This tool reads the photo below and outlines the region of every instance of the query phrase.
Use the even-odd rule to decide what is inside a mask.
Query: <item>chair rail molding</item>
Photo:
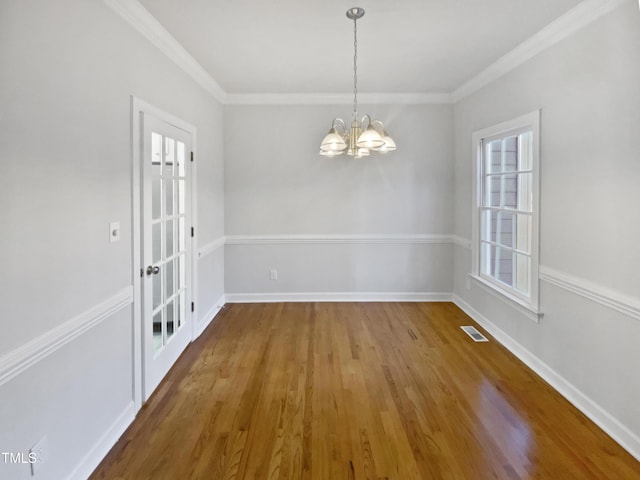
[[[228,235],[226,238],[226,245],[254,245],[293,244],[450,244],[454,243],[454,236],[449,234],[280,234],[276,235]]]
[[[628,296],[581,278],[541,265],[539,275],[541,280],[592,301],[605,306],[635,319],[640,320],[640,299]]]
[[[4,384],[30,367],[48,356],[125,307],[133,303],[133,286],[128,286],[101,303],[81,313],[75,317],[50,330],[4,355],[0,359],[0,385]]]
[[[197,256],[199,260],[214,252],[226,244],[226,237],[222,236],[211,242],[197,249]]]

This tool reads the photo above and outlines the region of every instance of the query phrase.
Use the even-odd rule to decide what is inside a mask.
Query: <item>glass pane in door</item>
[[[188,209],[186,191],[186,144],[156,132],[152,132],[152,170],[151,197],[152,225],[151,230],[153,267],[157,269],[157,273],[153,273],[152,292],[154,352],[158,353],[186,322],[186,288],[187,284],[186,271],[187,267],[186,242],[187,233],[186,218]]]

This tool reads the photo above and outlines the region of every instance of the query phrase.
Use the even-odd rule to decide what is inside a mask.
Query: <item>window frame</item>
[[[542,315],[539,309],[539,246],[540,140],[540,109],[524,115],[474,132],[472,136],[473,168],[472,181],[472,266],[470,276],[482,286],[485,290],[512,305],[537,323]],[[531,231],[530,260],[531,264],[529,275],[530,294],[527,295],[489,275],[482,273],[481,263],[482,227],[481,215],[487,208],[483,202],[482,196],[483,192],[484,170],[483,162],[485,154],[484,145],[489,142],[497,139],[520,134],[526,131],[532,131],[532,149],[531,168],[532,178]]]

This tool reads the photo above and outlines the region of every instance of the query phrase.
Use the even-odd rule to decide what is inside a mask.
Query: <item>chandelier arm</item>
[[[369,114],[364,114],[361,119],[360,122],[361,127],[364,131],[365,127],[365,118],[367,121],[367,127],[372,126],[375,121],[372,121],[372,120]]]
[[[346,126],[345,121],[338,117],[336,119],[335,117],[332,123],[332,128],[334,128],[337,126],[341,128],[344,134],[345,132],[346,134],[347,130]]]

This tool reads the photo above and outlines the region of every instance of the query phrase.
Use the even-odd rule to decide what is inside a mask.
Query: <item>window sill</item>
[[[490,282],[479,276],[474,274],[469,274],[470,277],[484,290],[513,308],[529,319],[538,324],[544,315],[540,310],[525,302],[521,299],[498,288]]]

